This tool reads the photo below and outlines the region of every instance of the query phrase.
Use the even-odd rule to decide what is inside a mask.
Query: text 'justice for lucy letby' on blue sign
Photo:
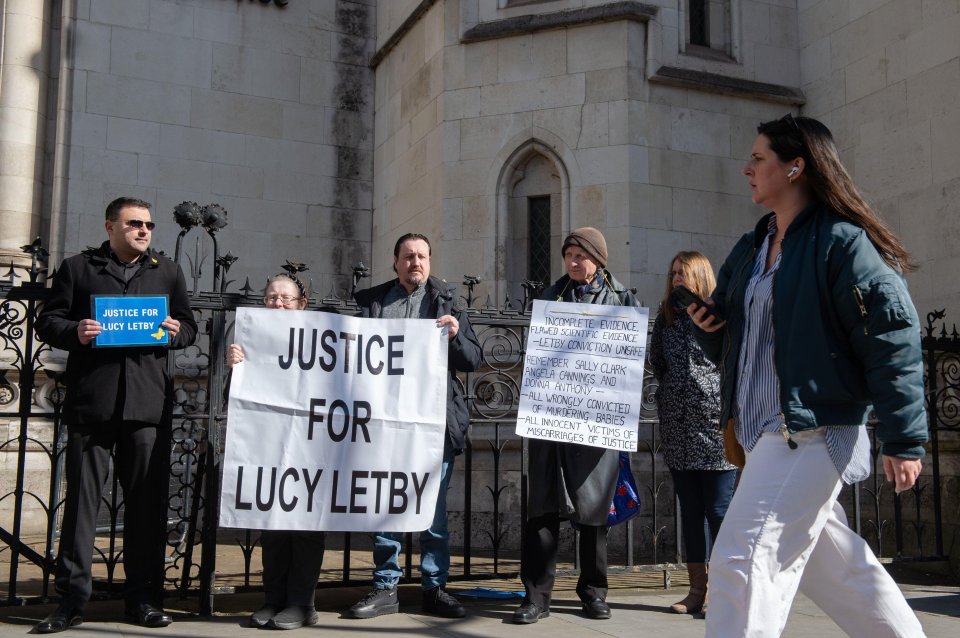
[[[161,324],[168,315],[168,299],[166,295],[154,296],[144,296],[132,295],[119,297],[109,296],[95,296],[92,301],[93,309],[93,318],[101,324],[102,332],[98,334],[94,342],[96,346],[132,346],[165,345],[169,342],[168,332]]]

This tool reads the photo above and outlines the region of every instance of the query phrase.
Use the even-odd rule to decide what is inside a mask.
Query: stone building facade
[[[217,202],[229,211],[230,225],[219,234],[222,247],[240,257],[229,278],[258,287],[287,260],[305,262],[320,293],[348,288],[350,268],[363,260],[376,282],[390,277],[392,244],[402,232],[423,232],[434,240],[434,272],[458,283],[467,274],[482,278],[476,294],[497,304],[521,297],[520,281],[560,275],[560,239],[573,227],[592,224],[606,232],[612,272],[655,309],[674,252],[700,249],[717,265],[762,211],[751,204],[741,171],[759,122],[793,112],[820,118],[831,127],[853,178],[905,242],[920,267],[909,279],[920,316],[937,307],[960,314],[960,214],[960,0],[267,0],[6,0],[0,18],[0,260],[20,259],[19,247],[40,235],[55,261],[103,240],[103,209],[114,196],[135,195],[155,204],[156,246],[172,254],[177,231],[170,212],[179,201]]]
[[[153,202],[160,222],[155,244],[171,253],[177,230],[166,215],[179,201],[218,202],[231,214],[221,243],[241,259],[233,271],[257,284],[287,259],[308,263],[317,288],[342,290],[354,263],[372,264],[374,279],[388,277],[394,237],[412,229],[435,237],[436,271],[456,282],[464,273],[482,277],[479,293],[497,301],[519,296],[519,281],[559,275],[558,243],[564,233],[578,225],[595,224],[609,235],[612,270],[655,306],[670,256],[679,249],[702,249],[716,264],[757,215],[739,172],[759,121],[791,111],[819,117],[831,126],[855,179],[905,241],[922,268],[910,278],[918,308],[960,303],[960,284],[947,274],[957,263],[960,106],[960,8],[954,0],[314,0],[9,0],[3,8],[0,101],[0,252],[5,260],[38,235],[59,259],[100,241],[102,209],[115,195],[132,194]]]
[[[315,282],[343,287],[351,267],[369,253],[372,185],[373,75],[367,64],[374,47],[373,32],[376,18],[372,2],[257,0],[14,0],[4,3],[2,85],[0,99],[0,253],[9,256],[40,235],[56,260],[102,242],[105,203],[125,194],[151,201],[158,226],[153,245],[172,255],[178,230],[170,212],[180,201],[217,202],[229,212],[229,227],[220,234],[223,247],[238,257],[239,285],[247,275],[257,288],[287,260],[307,263]],[[212,272],[212,255],[207,256],[203,272]]]

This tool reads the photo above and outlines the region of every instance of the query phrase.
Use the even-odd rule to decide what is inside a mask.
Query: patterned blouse
[[[724,458],[722,433],[719,427],[720,401],[719,397],[720,375],[717,367],[706,358],[692,334],[692,321],[685,312],[679,310],[671,326],[667,326],[663,312],[659,313],[653,328],[649,352],[649,362],[654,375],[659,381],[656,399],[660,421],[661,449],[668,467],[673,470],[732,470],[737,469]]]

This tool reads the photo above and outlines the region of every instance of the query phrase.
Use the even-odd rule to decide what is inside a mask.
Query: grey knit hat
[[[608,255],[606,242],[602,233],[594,227],[584,227],[573,230],[566,238],[563,243],[560,255],[564,254],[568,246],[577,246],[584,250],[602,269],[606,267]]]

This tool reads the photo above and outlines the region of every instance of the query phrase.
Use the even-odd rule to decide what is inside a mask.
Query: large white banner
[[[648,308],[568,303],[536,300],[534,304],[527,341],[516,433],[523,437],[574,443],[619,450],[636,451],[648,321]]]
[[[421,531],[432,523],[439,484],[446,427],[447,335],[434,321],[417,319],[365,319],[326,313],[240,307],[236,315],[235,340],[243,349],[244,361],[232,369],[220,514],[221,526],[266,529],[353,531]]]

